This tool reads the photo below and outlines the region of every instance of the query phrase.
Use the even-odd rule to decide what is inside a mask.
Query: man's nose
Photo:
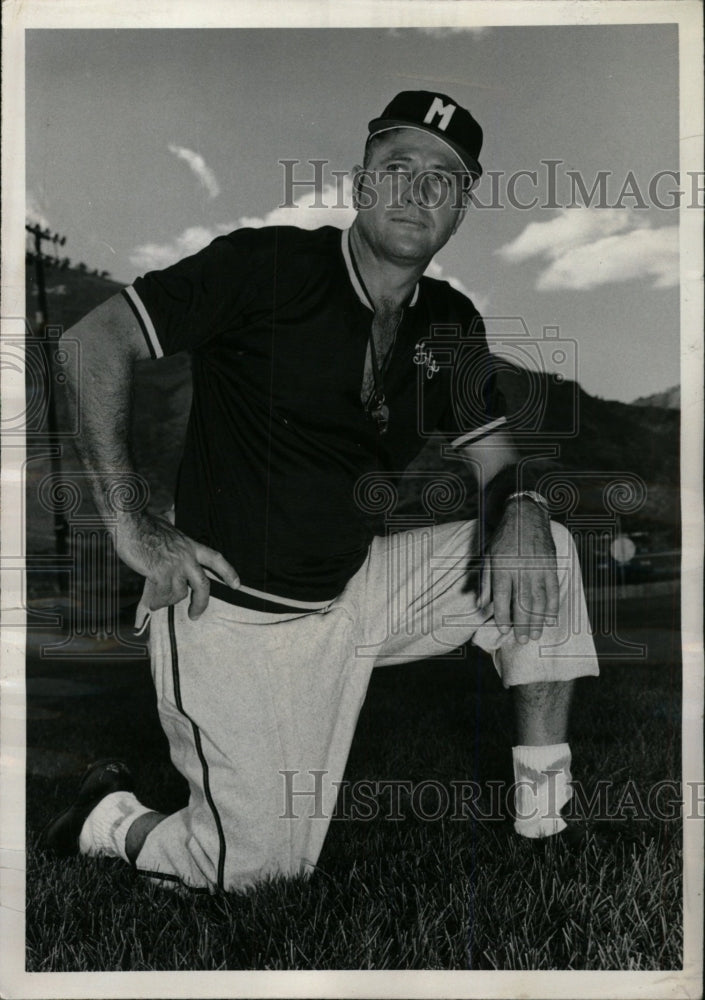
[[[413,204],[415,200],[414,196],[415,190],[419,186],[415,182],[416,174],[408,173],[404,175],[400,185],[399,197],[402,204],[403,205]]]

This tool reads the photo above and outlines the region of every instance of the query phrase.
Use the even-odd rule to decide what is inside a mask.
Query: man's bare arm
[[[76,442],[81,460],[90,473],[95,502],[102,517],[114,516],[115,512],[108,508],[108,493],[116,476],[133,471],[133,464],[129,455],[128,440],[133,366],[136,361],[149,357],[147,345],[135,319],[121,295],[115,295],[92,311],[67,332],[67,336],[80,344],[80,369],[67,382],[68,397],[80,421],[79,436]]]
[[[116,548],[121,559],[147,579],[151,610],[178,602],[187,596],[189,585],[193,591],[189,611],[190,617],[197,618],[207,607],[210,585],[203,567],[208,567],[233,587],[240,584],[235,570],[219,553],[190,539],[171,525],[167,519],[142,511],[116,511],[110,503],[111,488],[120,476],[135,472],[128,445],[134,363],[150,356],[142,333],[128,305],[121,295],[116,295],[91,312],[70,330],[68,335],[80,344],[80,367],[75,377],[67,381],[69,403],[76,409],[80,419],[80,432],[76,443],[82,462],[91,475],[94,498],[101,516],[117,523]]]
[[[547,619],[554,618],[558,612],[558,584],[555,553],[548,512],[531,499],[521,497],[507,501],[507,497],[517,489],[513,468],[519,460],[519,453],[509,431],[499,430],[480,441],[463,446],[457,451],[471,466],[484,499],[484,522],[480,528],[484,560],[477,603],[484,607],[492,600],[495,620],[501,633],[508,634],[513,627],[519,643],[540,638]],[[513,485],[505,487],[504,477]]]

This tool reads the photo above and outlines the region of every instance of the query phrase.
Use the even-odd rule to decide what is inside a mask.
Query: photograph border
[[[703,823],[684,820],[684,966],[682,971],[632,972],[371,972],[214,972],[26,973],[24,963],[24,872],[26,694],[24,680],[25,635],[23,565],[24,485],[20,473],[26,456],[21,438],[3,436],[1,461],[0,566],[2,673],[1,677],[0,868],[0,995],[10,997],[284,997],[554,997],[589,998],[701,996],[703,955]],[[163,2],[146,5],[133,1],[8,0],[3,4],[2,75],[2,337],[17,337],[16,325],[25,314],[24,31],[36,28],[86,28],[348,27],[483,26],[573,24],[677,23],[679,27],[680,172],[699,171],[703,179],[703,8],[697,0],[607,0],[564,3],[560,0],[417,0],[413,3],[384,0],[338,1],[334,7],[318,0],[288,3],[224,0]],[[703,409],[703,213],[684,203],[679,210],[681,261],[681,470],[682,520],[683,780],[703,783],[702,499]],[[24,401],[24,374],[18,368],[3,365],[1,387],[4,404],[20,412]]]

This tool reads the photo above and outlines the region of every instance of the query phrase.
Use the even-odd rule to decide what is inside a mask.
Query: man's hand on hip
[[[558,615],[559,597],[555,545],[553,541],[548,513],[528,497],[508,501],[501,519],[487,546],[482,573],[482,582],[478,604],[483,608],[493,601],[494,617],[500,632],[505,635],[513,629],[518,642],[525,643],[530,639],[539,639],[546,624]]]
[[[141,603],[153,611],[177,603],[186,598],[190,587],[191,595],[188,614],[191,619],[197,619],[205,610],[209,602],[210,582],[204,570],[206,566],[231,587],[237,588],[240,582],[235,570],[220,553],[186,536],[172,525],[168,518],[144,512],[121,523],[118,528],[117,552],[126,564],[146,578],[145,589]]]

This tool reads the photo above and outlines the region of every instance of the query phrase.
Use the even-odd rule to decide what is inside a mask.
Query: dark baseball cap
[[[482,168],[478,160],[482,145],[483,137],[482,129],[469,112],[445,94],[425,91],[405,91],[396,95],[383,111],[381,116],[370,121],[368,127],[370,136],[393,128],[406,127],[429,132],[453,149],[460,158],[468,173],[476,180],[482,175]]]

